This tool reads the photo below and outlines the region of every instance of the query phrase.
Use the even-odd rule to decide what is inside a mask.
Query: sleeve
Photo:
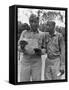
[[[44,33],[46,32],[42,33],[42,36],[41,34],[39,45],[43,56],[46,52],[46,41],[47,37],[46,39],[47,35]]]
[[[47,49],[47,45],[48,39],[48,33],[45,33],[42,40],[42,47],[46,49]]]
[[[62,35],[61,34],[59,38],[60,50],[61,54],[60,57],[61,55],[60,63],[61,67],[63,65],[65,65],[65,43]]]
[[[18,41],[18,51],[21,52],[22,52],[20,45],[20,41],[23,40],[24,36],[25,37],[26,30],[24,30],[21,34],[20,39]]]
[[[18,47],[20,45],[20,41],[23,40],[24,36],[25,37],[26,30],[24,30],[21,34],[20,39],[18,41]]]
[[[38,44],[39,42],[39,48],[42,48],[40,49],[44,48],[44,38],[45,34],[43,32],[40,36],[39,40]]]

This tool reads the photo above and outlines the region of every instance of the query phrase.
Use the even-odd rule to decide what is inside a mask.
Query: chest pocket
[[[37,34],[35,34],[31,32],[30,33],[26,33],[24,36],[25,40],[28,41],[27,49],[28,47],[33,48],[35,47],[36,49],[39,45],[38,44],[39,38],[39,34],[35,33]]]
[[[58,46],[58,37],[53,37],[52,42],[53,44]]]
[[[46,49],[49,49],[53,51],[59,51],[60,49],[59,40],[58,36],[53,36],[55,37],[49,38],[47,44],[48,42],[47,46],[48,48]]]

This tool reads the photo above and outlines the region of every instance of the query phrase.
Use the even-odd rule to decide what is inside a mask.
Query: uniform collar
[[[57,33],[56,30],[52,36],[49,34],[50,37],[52,37],[56,36]]]
[[[31,29],[30,31],[34,33],[39,33],[39,29],[36,30],[38,31],[33,32]]]

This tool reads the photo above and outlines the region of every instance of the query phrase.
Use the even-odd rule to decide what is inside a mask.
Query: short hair
[[[34,14],[31,14],[29,18],[29,22],[33,20],[34,22],[35,19],[39,21],[39,17]]]
[[[49,25],[53,25],[55,28],[55,23],[56,25],[55,21],[47,21],[48,26]]]

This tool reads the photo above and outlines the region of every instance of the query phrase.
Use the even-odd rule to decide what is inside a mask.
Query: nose
[[[32,22],[33,25],[36,25],[34,24],[36,23]]]
[[[49,28],[49,25],[47,25],[47,28]]]

